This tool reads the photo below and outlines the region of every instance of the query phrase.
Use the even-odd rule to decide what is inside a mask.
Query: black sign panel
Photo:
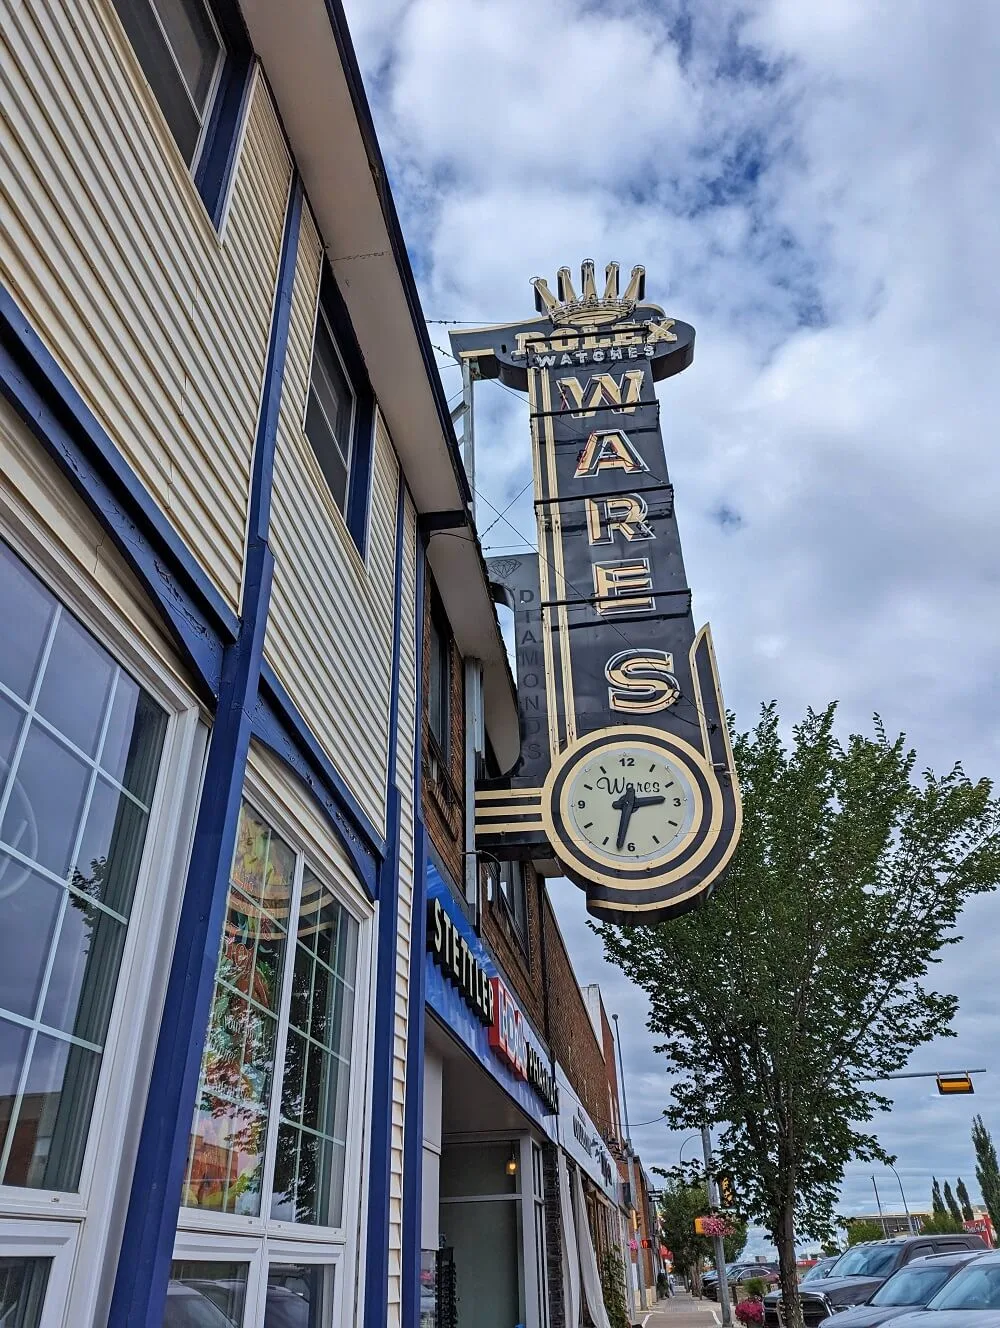
[[[695,905],[718,877],[735,848],[740,826],[740,802],[708,628],[695,630],[663,443],[655,382],[686,368],[693,358],[694,329],[641,302],[643,275],[637,268],[625,295],[619,298],[617,268],[610,264],[603,298],[597,295],[592,264],[583,264],[583,296],[575,296],[566,268],[560,272],[558,299],[536,278],[537,303],[545,316],[525,323],[453,335],[452,343],[482,377],[498,377],[529,395],[538,542],[537,580],[524,585],[523,561],[504,581],[514,608],[522,715],[522,759],[509,781],[477,792],[477,841],[496,855],[520,853],[544,839],[570,877],[586,889],[591,913],[618,921],[656,921]],[[537,692],[539,651],[525,652],[539,638],[546,699],[531,733],[524,707]]]

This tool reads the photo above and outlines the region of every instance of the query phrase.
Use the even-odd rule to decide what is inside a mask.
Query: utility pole
[[[722,1317],[722,1326],[732,1326],[732,1318],[725,1259],[724,1238],[720,1236],[714,1236],[713,1241],[718,1293]],[[720,1197],[712,1159],[712,1145],[710,1127],[706,1122],[701,1129],[708,1195],[710,1209],[715,1210],[720,1207]]]
[[[631,1143],[626,1090],[620,1038],[619,1020],[618,1014],[613,1014],[612,1019],[615,1026],[615,1030],[619,1068],[619,1078],[624,1118],[626,1143],[629,1151],[631,1151]]]

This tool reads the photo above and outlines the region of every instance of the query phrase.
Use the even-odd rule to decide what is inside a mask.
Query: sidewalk
[[[721,1322],[717,1304],[707,1299],[698,1300],[679,1289],[673,1298],[658,1301],[654,1309],[643,1313],[637,1321],[647,1328],[713,1328]]]

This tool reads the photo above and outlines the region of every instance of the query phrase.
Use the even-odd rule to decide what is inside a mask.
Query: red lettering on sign
[[[524,1079],[526,1075],[527,1051],[527,1041],[521,1013],[513,998],[499,977],[494,977],[490,980],[493,991],[493,1022],[489,1030],[489,1043],[496,1053],[508,1062],[518,1078]]]

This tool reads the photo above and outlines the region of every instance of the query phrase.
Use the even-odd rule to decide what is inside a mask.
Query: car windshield
[[[838,1261],[833,1259],[832,1261],[821,1261],[815,1264],[805,1272],[801,1280],[803,1283],[814,1280],[827,1278]]]
[[[985,1266],[973,1265],[963,1270],[936,1295],[926,1308],[934,1310],[975,1310],[1000,1309],[1000,1263],[991,1263]]]
[[[837,1277],[862,1276],[873,1276],[887,1274],[895,1265],[899,1257],[900,1247],[868,1246],[857,1246],[844,1254],[838,1263],[836,1273]]]
[[[871,1299],[870,1303],[879,1306],[924,1306],[944,1285],[953,1269],[939,1266],[935,1267],[908,1267],[902,1269],[889,1278]]]

